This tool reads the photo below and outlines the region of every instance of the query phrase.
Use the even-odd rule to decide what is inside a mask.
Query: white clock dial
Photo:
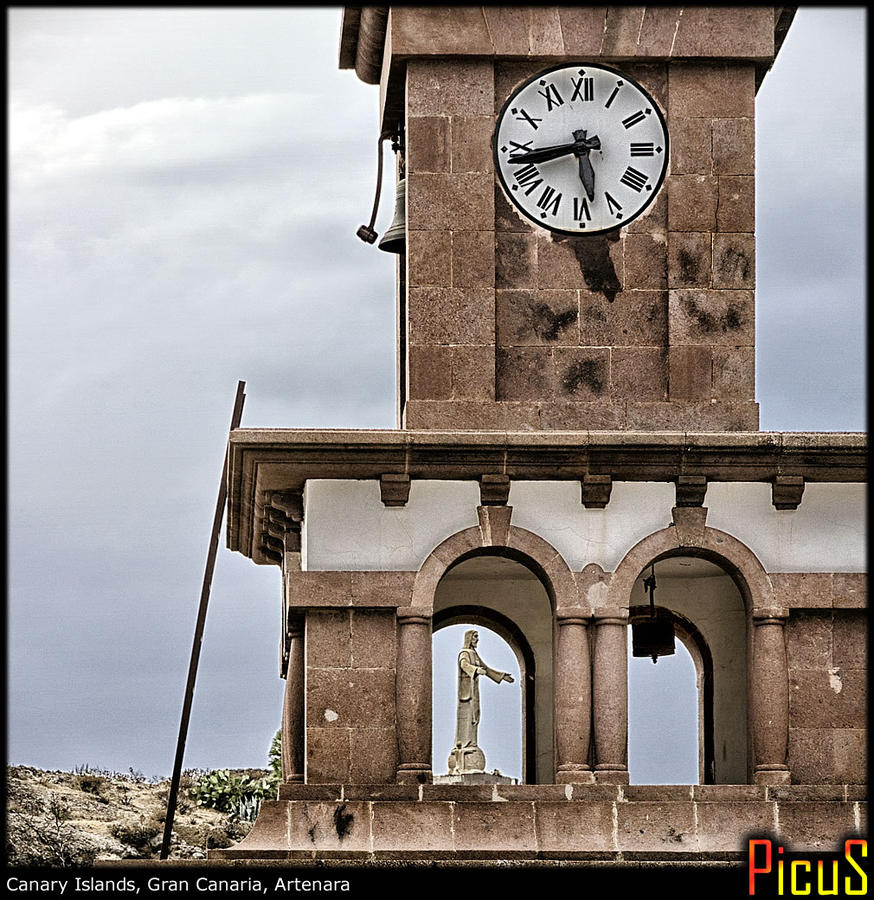
[[[668,133],[664,118],[653,98],[627,75],[600,65],[582,63],[551,68],[529,79],[510,95],[499,115],[494,140],[495,167],[506,194],[519,211],[540,226],[560,233],[576,235],[600,233],[621,227],[640,215],[651,203],[663,182],[668,162]]]

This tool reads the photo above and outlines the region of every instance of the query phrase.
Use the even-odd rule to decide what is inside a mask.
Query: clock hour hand
[[[580,149],[576,150],[574,154],[578,157],[579,165],[579,175],[589,200],[594,200],[594,171],[589,156],[589,150],[594,149],[600,149],[600,139],[596,136],[587,140],[585,130],[577,130],[573,132],[576,144],[580,145]]]
[[[590,200],[594,200],[594,171],[590,161],[588,152],[579,154],[579,175],[587,195]]]

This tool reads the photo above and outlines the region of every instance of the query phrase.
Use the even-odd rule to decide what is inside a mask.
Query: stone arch
[[[579,603],[577,580],[559,551],[544,539],[530,531],[510,525],[506,528],[504,541],[492,541],[492,537],[499,537],[492,528],[483,527],[482,521],[481,525],[463,530],[448,537],[429,554],[416,574],[411,597],[411,609],[423,615],[432,615],[437,585],[450,568],[474,556],[488,554],[507,557],[527,567],[541,580],[547,592],[554,613],[558,610],[577,607]],[[497,508],[482,508],[489,512]],[[480,520],[489,520],[484,514]]]
[[[607,594],[609,607],[628,608],[632,586],[644,568],[654,561],[680,555],[701,557],[721,566],[737,585],[745,604],[748,617],[754,609],[775,607],[774,589],[768,574],[754,553],[738,539],[717,529],[705,527],[699,541],[681,540],[676,526],[669,526],[642,539],[628,551],[612,575]]]

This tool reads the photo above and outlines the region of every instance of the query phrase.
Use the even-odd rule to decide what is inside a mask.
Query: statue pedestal
[[[487,784],[502,784],[511,785],[518,784],[518,780],[508,776],[498,775],[482,772],[466,772],[468,773],[457,774],[435,775],[433,778],[433,784],[474,784],[478,785]]]

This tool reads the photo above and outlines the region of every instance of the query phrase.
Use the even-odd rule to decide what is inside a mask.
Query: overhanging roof
[[[235,429],[229,439],[227,545],[260,563],[269,563],[257,544],[265,513],[265,498],[273,492],[300,492],[308,479],[377,479],[386,474],[405,474],[414,479],[475,480],[486,474],[502,474],[514,480],[582,480],[585,475],[610,475],[614,481],[675,481],[679,475],[698,475],[717,482],[773,482],[777,475],[800,476],[807,482],[865,482],[867,478],[867,436],[859,433],[815,433],[745,432],[705,433],[675,432],[451,432],[380,430]]]

